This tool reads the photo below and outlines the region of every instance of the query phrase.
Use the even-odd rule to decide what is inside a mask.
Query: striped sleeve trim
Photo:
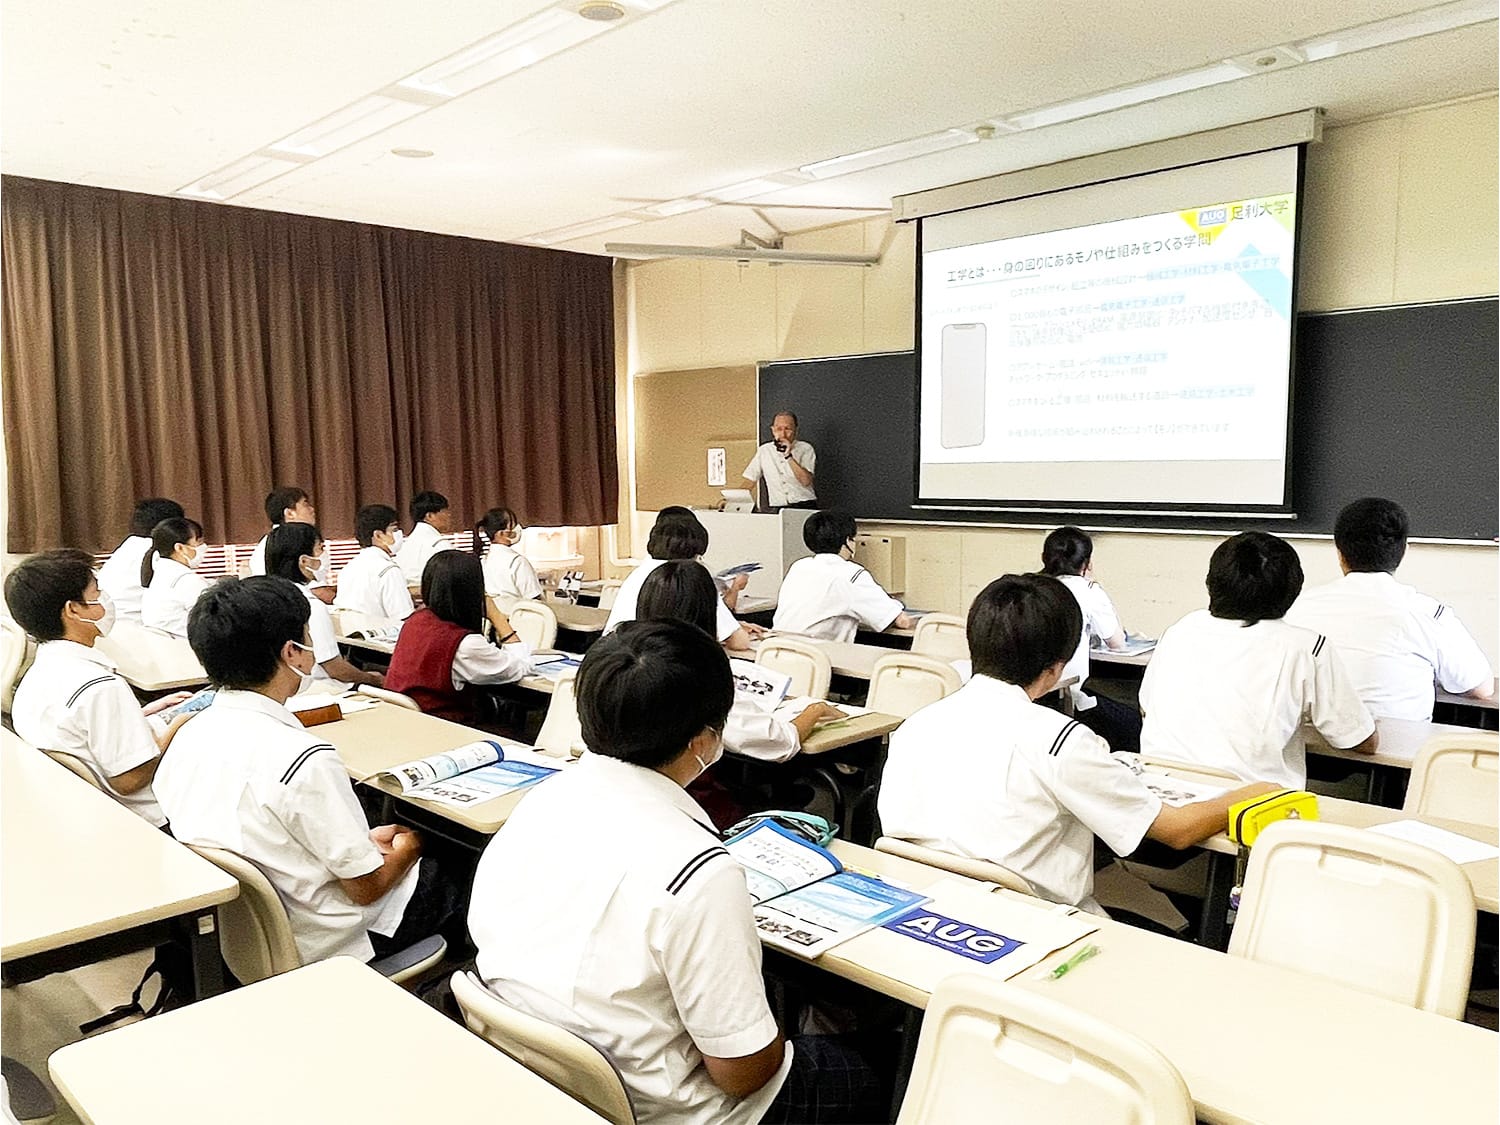
[[[857,581],[860,577],[864,576],[868,573],[865,569],[861,567],[854,572],[850,579],[851,584]]]
[[[1327,639],[1325,635],[1318,635],[1312,650],[1312,656],[1318,657],[1325,646]]]
[[[315,754],[321,751],[333,751],[334,747],[329,744],[319,744],[302,751],[293,761],[279,780],[282,785],[288,784],[305,763]]]
[[[685,864],[667,885],[667,891],[674,896],[684,887],[694,874],[714,858],[721,855],[728,857],[729,853],[722,847],[717,846],[705,850],[694,857]]]
[[[78,687],[68,699],[65,706],[71,708],[87,690],[95,686],[112,681],[115,677],[111,675],[103,675],[87,681]]]
[[[1051,747],[1048,752],[1049,756],[1057,756],[1068,736],[1077,728],[1081,725],[1077,720],[1072,720],[1065,725],[1056,737]]]
[[[1441,617],[1447,607],[1444,605],[1440,604],[1434,614],[1434,620],[1435,620]]]

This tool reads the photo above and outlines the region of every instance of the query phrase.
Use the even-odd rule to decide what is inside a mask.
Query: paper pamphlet
[[[771,820],[764,820],[725,842],[726,851],[744,868],[748,887],[753,900],[758,903],[842,871],[842,864],[834,855]]]
[[[288,698],[285,704],[286,708],[293,713],[325,707],[332,703],[337,703],[343,717],[376,707],[378,702],[371,698],[350,693],[335,695],[315,690],[311,690]]]
[[[540,675],[555,681],[561,679],[567,675],[576,673],[581,664],[581,658],[567,653],[546,653],[532,656],[533,674]]]
[[[1113,649],[1101,644],[1091,644],[1090,651],[1094,653],[1112,653],[1116,655],[1136,655],[1151,651],[1157,646],[1157,639],[1138,636],[1127,635],[1123,648]]]
[[[727,581],[742,574],[748,575],[763,568],[759,562],[750,561],[732,566],[718,572],[714,577]]]
[[[401,626],[399,622],[392,625],[379,627],[368,627],[354,630],[347,634],[350,638],[355,638],[382,644],[394,645],[399,637]]]
[[[1202,781],[1188,779],[1145,770],[1139,776],[1148,789],[1169,806],[1180,806],[1221,796],[1227,792],[1229,788]]]
[[[764,711],[774,711],[785,697],[791,683],[791,677],[750,661],[731,658],[730,663],[737,698],[747,699]]]
[[[1400,820],[1370,827],[1368,831],[1418,844],[1438,852],[1457,863],[1462,864],[1500,857],[1500,848],[1453,832],[1414,820]]]
[[[774,709],[777,716],[789,722],[794,720],[806,707],[825,701],[803,696],[797,696],[784,701]],[[831,718],[820,721],[814,729],[821,729],[830,725],[845,721],[850,718],[870,714],[869,708],[840,702],[834,705],[844,714],[838,718]]]
[[[397,782],[403,795],[457,807],[468,806],[533,785],[559,771],[529,747],[516,745],[506,748],[496,741],[484,740],[470,743],[440,754],[402,764],[380,774]]]

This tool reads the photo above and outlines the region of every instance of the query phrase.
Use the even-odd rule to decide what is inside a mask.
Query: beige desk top
[[[136,689],[147,692],[163,692],[207,684],[208,678],[185,638],[175,637],[147,628],[135,622],[120,622],[108,637],[102,637],[95,643],[100,651],[116,663],[119,674]]]
[[[897,716],[876,712],[869,712],[814,731],[803,743],[800,753],[804,755],[814,755],[829,752],[855,743],[887,734],[899,727],[903,720]]]
[[[223,903],[239,895],[239,883],[8,731],[0,731],[0,926],[4,960],[28,956]]]
[[[1071,946],[1018,977],[1014,984],[1061,1000],[1149,1041],[1180,1070],[1193,1096],[1200,1121],[1275,1125],[1319,1125],[1347,1121],[1370,1125],[1410,1125],[1415,1121],[1492,1123],[1500,1114],[1496,1075],[1497,1037],[1486,1030],[1405,1007],[1315,978],[1236,958],[1102,919],[1100,930],[1082,941],[1099,945],[1102,953],[1057,982],[1044,978],[1047,971],[1077,950]],[[864,935],[826,953],[817,965],[923,1008],[928,995],[903,983],[861,969],[859,958]],[[956,876],[852,845],[835,843],[834,849],[845,862],[882,872],[917,889]],[[932,905],[934,911],[984,926],[969,901],[945,911],[941,896]],[[954,957],[954,972],[966,971],[968,963]]]
[[[264,1125],[311,1125],[363,1121],[448,1122],[495,1120],[599,1125],[604,1119],[401,988],[351,958],[334,958],[60,1049],[48,1061],[54,1083],[84,1121],[97,1125]]]
[[[1383,718],[1376,721],[1380,740],[1375,754],[1362,754],[1330,747],[1318,732],[1310,727],[1304,727],[1307,753],[1406,770],[1410,770],[1416,755],[1429,739],[1439,734],[1486,735],[1491,738],[1498,737],[1492,732],[1481,732],[1473,728],[1420,720],[1407,720]]]
[[[608,621],[610,610],[578,605],[549,596],[545,603],[554,611],[560,628],[576,632],[601,633]]]
[[[1148,665],[1154,649],[1132,654],[1097,648],[1090,648],[1089,653],[1090,662],[1144,667]]]

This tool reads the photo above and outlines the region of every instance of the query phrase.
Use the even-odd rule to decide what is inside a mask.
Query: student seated
[[[380,673],[359,669],[341,655],[331,615],[327,607],[313,591],[311,583],[322,568],[324,544],[320,531],[315,525],[301,522],[289,522],[274,529],[267,537],[266,562],[269,575],[286,579],[306,598],[310,608],[309,628],[315,661],[311,673],[311,683],[322,684],[340,692],[351,685],[365,684],[381,686],[385,679]]]
[[[116,617],[112,600],[96,586],[91,557],[79,549],[45,551],[22,560],[5,580],[5,599],[11,615],[39,643],[36,658],[16,689],[11,716],[17,735],[38,748],[66,752],[83,760],[114,798],[157,827],[168,822],[151,784],[167,747],[191,714],[179,716],[168,725],[147,718],[185,700],[189,693],[176,693],[141,708],[127,683],[114,672],[114,663],[94,647],[97,638],[108,634]]]
[[[509,611],[517,601],[541,599],[543,590],[534,567],[526,557],[514,548],[520,540],[522,529],[518,518],[512,510],[503,506],[487,510],[475,525],[473,539],[475,553],[481,555],[486,594],[495,600],[502,610]]]
[[[443,494],[433,491],[421,491],[413,497],[409,506],[413,527],[396,552],[396,560],[408,587],[420,587],[427,561],[437,552],[452,549],[452,543],[443,537],[453,530],[449,502]]]
[[[647,541],[648,558],[626,577],[619,589],[605,626],[606,634],[622,623],[637,618],[637,599],[647,576],[666,561],[679,560],[699,561],[710,545],[707,531],[691,510],[680,506],[669,506],[659,512]],[[738,621],[727,602],[722,597],[717,608],[714,634],[726,648],[740,652],[749,652],[752,633],[760,632]],[[740,575],[731,585],[731,596],[735,597],[744,586],[746,576]]]
[[[264,502],[265,512],[273,530],[283,525],[296,523],[316,525],[316,510],[307,492],[298,486],[283,486],[274,489],[268,494]],[[268,573],[266,551],[270,532],[257,543],[252,553],[249,568],[250,575],[263,575]],[[325,586],[329,578],[326,563],[312,581],[318,587]]]
[[[166,498],[149,498],[138,501],[132,515],[129,533],[98,571],[99,589],[110,596],[119,620],[141,622],[141,604],[144,591],[141,564],[151,546],[151,532],[161,521],[185,516],[181,504]]]
[[[340,572],[333,604],[337,608],[349,609],[378,618],[402,621],[414,611],[414,605],[403,575],[394,558],[403,538],[395,509],[382,503],[361,507],[356,516],[355,531],[361,550]]]
[[[722,737],[727,752],[771,762],[786,761],[797,754],[802,744],[819,723],[844,718],[844,713],[824,702],[812,703],[789,722],[763,709],[750,697],[737,690]],[[651,572],[642,585],[637,603],[637,620],[679,620],[694,624],[712,636],[716,626],[719,597],[712,575],[698,562],[685,560],[665,562]]]
[[[468,686],[515,682],[532,672],[530,647],[518,637],[503,612],[485,596],[481,563],[470,553],[444,550],[430,557],[420,585],[424,607],[407,619],[400,632],[386,677],[385,687],[411,696],[425,712],[460,721],[474,720],[473,692],[464,693]],[[489,641],[479,631],[487,619],[494,629],[495,644]]]
[[[1074,598],[1056,579],[1042,575],[1007,575],[993,581],[977,596],[968,613],[967,630],[974,675],[959,691],[916,712],[892,735],[877,802],[884,833],[952,854],[997,863],[1024,877],[1040,897],[1103,914],[1093,895],[1095,835],[1120,856],[1129,855],[1148,837],[1176,848],[1186,848],[1225,829],[1229,805],[1274,787],[1256,783],[1211,800],[1176,807],[1163,804],[1097,734],[1060,712],[1033,702],[1053,690],[1074,652],[1083,617]]]
[[[1265,532],[1245,532],[1223,541],[1212,554],[1207,577],[1209,608],[1188,614],[1163,633],[1145,673],[1139,695],[1144,715],[1142,754],[1225,769],[1243,779],[1262,778],[1297,789],[1307,782],[1301,723],[1309,720],[1331,747],[1373,754],[1378,741],[1373,718],[1362,703],[1339,656],[1324,635],[1286,623],[1282,618],[1302,589],[1303,575],[1297,554],[1286,541]]]
[[[828,510],[814,513],[803,526],[803,539],[813,556],[794,561],[783,579],[773,620],[773,629],[839,642],[852,642],[860,626],[878,632],[890,627],[911,628],[916,620],[905,613],[902,604],[888,594],[864,568],[853,562],[857,529],[855,519],[844,511]]]
[[[152,531],[152,548],[141,561],[139,577],[145,588],[141,603],[140,621],[146,626],[185,638],[188,612],[209,583],[196,572],[207,552],[202,540],[202,528],[197,522],[186,518],[174,518],[161,521]]]
[[[1069,687],[1076,718],[1106,740],[1114,751],[1139,752],[1142,721],[1138,711],[1105,696],[1092,696],[1082,687],[1089,675],[1089,649],[1096,640],[1101,646],[1117,650],[1125,648],[1126,638],[1111,599],[1100,585],[1092,579],[1092,538],[1078,527],[1066,526],[1050,531],[1044,542],[1042,553],[1043,573],[1058,579],[1077,600],[1082,613],[1083,629],[1076,648],[1064,670],[1063,679],[1075,678],[1077,682]]]
[[[1304,591],[1286,615],[1289,622],[1327,635],[1343,662],[1361,699],[1376,718],[1430,720],[1434,708],[1434,683],[1446,691],[1486,701],[1494,696],[1494,672],[1485,656],[1452,609],[1393,577],[1406,552],[1409,519],[1400,505],[1386,499],[1368,498],[1355,501],[1341,511],[1333,532],[1343,578]]]
[[[789,1051],[766,1001],[761,952],[743,870],[725,853],[702,808],[683,790],[718,759],[734,689],[727,658],[715,639],[695,626],[675,621],[630,621],[591,646],[577,680],[579,718],[588,751],[577,763],[532,791],[487,846],[476,868],[469,921],[480,977],[504,1002],[585,1038],[619,1069],[638,1121],[670,1125],[788,1121],[872,1121],[882,1118],[878,1077],[860,1057],[825,1039],[798,1038]]]
[[[295,585],[274,576],[221,580],[199,600],[189,618],[189,643],[218,690],[214,700],[179,737],[157,778],[157,791],[178,839],[191,844],[227,849],[254,863],[269,879],[287,910],[293,937],[304,963],[344,954],[364,961],[399,950],[439,930],[461,909],[456,890],[422,854],[422,837],[411,829],[390,825],[370,829],[338,755],[313,728],[304,728],[284,705],[317,667],[308,627],[311,603]],[[267,554],[275,555],[275,533]]]

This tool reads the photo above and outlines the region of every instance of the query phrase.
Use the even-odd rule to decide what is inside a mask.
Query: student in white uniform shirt
[[[1207,577],[1209,608],[1192,612],[1165,631],[1153,654],[1142,681],[1139,697],[1144,715],[1141,752],[1150,757],[1197,763],[1229,771],[1242,779],[1267,779],[1295,789],[1306,784],[1306,767],[1302,722],[1310,722],[1332,748],[1373,754],[1378,742],[1374,720],[1361,701],[1340,658],[1325,635],[1289,624],[1282,618],[1302,589],[1303,574],[1297,554],[1284,540],[1264,532],[1245,532],[1223,541],[1212,554]]]
[[[1434,684],[1449,692],[1487,701],[1494,695],[1494,672],[1481,649],[1451,608],[1395,579],[1394,574],[1405,555],[1409,525],[1405,511],[1391,500],[1366,497],[1343,508],[1335,524],[1334,537],[1343,578],[1304,591],[1286,615],[1289,622],[1325,634],[1343,661],[1358,694],[1376,718],[1431,720],[1434,703]]]
[[[1096,640],[1102,646],[1117,650],[1125,648],[1126,637],[1113,603],[1102,587],[1092,579],[1092,538],[1075,526],[1064,526],[1049,533],[1044,542],[1042,553],[1043,573],[1058,578],[1078,602],[1082,614],[1083,626],[1077,647],[1064,668],[1063,679],[1075,678],[1077,682],[1069,687],[1076,718],[1102,737],[1116,751],[1139,752],[1142,721],[1138,711],[1105,696],[1093,696],[1082,688],[1089,675],[1089,649]]]
[[[141,563],[151,547],[151,532],[163,520],[183,517],[185,512],[179,503],[166,498],[149,498],[138,501],[132,515],[129,534],[98,570],[99,589],[110,596],[118,619],[140,623],[141,617],[141,604],[144,591],[141,575]]]
[[[310,607],[309,629],[315,661],[311,674],[311,682],[339,692],[351,685],[365,684],[383,686],[383,674],[357,668],[341,654],[329,609],[313,590],[311,583],[321,567],[324,550],[323,537],[315,525],[293,521],[273,529],[267,539],[266,561],[269,575],[289,580],[303,594]]]
[[[518,601],[542,599],[543,590],[534,567],[529,560],[515,548],[521,537],[521,524],[514,511],[504,506],[488,509],[475,525],[473,540],[475,552],[481,554],[486,593],[507,613]]]
[[[388,505],[374,504],[361,507],[356,515],[355,533],[362,550],[340,571],[333,605],[377,618],[400,621],[411,615],[415,604],[394,556],[403,539],[396,510]]]
[[[146,627],[162,630],[178,637],[186,637],[188,614],[196,600],[210,584],[196,572],[204,559],[206,548],[202,540],[202,529],[198,522],[185,518],[163,520],[152,531],[152,548],[141,562],[140,577],[145,587],[141,605],[141,621]]]
[[[189,642],[218,690],[214,700],[179,737],[157,778],[158,795],[180,841],[230,850],[254,863],[269,879],[286,908],[295,942],[304,963],[344,954],[363,961],[398,950],[445,927],[462,909],[455,887],[422,855],[422,837],[410,828],[387,825],[370,829],[336,751],[312,728],[304,728],[284,704],[309,677],[315,663],[308,633],[309,601],[294,585],[274,576],[222,580],[200,599],[189,620]]]
[[[839,642],[852,642],[860,626],[878,632],[890,627],[911,628],[916,620],[905,613],[902,604],[888,594],[864,568],[853,562],[857,526],[853,517],[844,511],[830,510],[814,513],[803,526],[804,543],[814,554],[793,563],[783,579],[773,620],[773,629]]]
[[[293,523],[316,525],[316,509],[305,489],[294,486],[283,486],[272,490],[267,496],[264,503],[265,511],[273,530],[277,527]],[[266,550],[269,533],[259,541],[253,550],[248,570],[252,576],[267,574]],[[318,574],[313,579],[314,588],[324,588],[329,580],[328,563],[325,559]],[[324,600],[331,599],[331,592]]]
[[[396,554],[396,560],[409,587],[420,587],[426,563],[435,553],[452,548],[452,544],[444,537],[452,531],[452,523],[449,501],[443,494],[433,491],[423,491],[416,494],[410,502],[409,509],[413,527],[404,540]]]
[[[648,559],[641,563],[622,583],[605,625],[606,634],[622,623],[637,618],[637,597],[647,576],[668,560],[700,560],[710,544],[707,531],[691,510],[681,506],[669,506],[659,512],[647,541]],[[733,601],[746,584],[747,576],[738,575],[716,608],[716,636],[727,649],[742,652],[750,651],[750,638],[762,632],[759,628],[738,621],[733,612]]]
[[[95,648],[95,641],[109,632],[115,618],[112,602],[96,585],[90,555],[74,548],[42,552],[24,559],[5,580],[5,598],[13,619],[40,643],[36,658],[16,689],[12,710],[14,729],[21,738],[39,748],[70,753],[83,761],[115,799],[154,825],[164,828],[167,819],[153,792],[152,782],[164,753],[191,714],[178,716],[168,725],[153,716],[187,699],[188,692],[172,694],[142,708],[109,659]]]
[[[774,416],[771,427],[773,440],[758,447],[755,456],[742,474],[744,483],[753,496],[758,495],[759,481],[765,479],[768,509],[777,511],[784,507],[813,507],[816,503],[814,484],[816,454],[813,446],[797,437],[798,424],[796,414],[784,410]]]
[[[993,581],[976,597],[967,617],[967,635],[975,674],[959,691],[914,713],[892,736],[877,801],[883,832],[956,855],[999,863],[1025,879],[1040,897],[1103,914],[1093,897],[1095,835],[1118,855],[1129,855],[1148,837],[1176,848],[1186,848],[1224,829],[1230,804],[1274,788],[1264,784],[1249,785],[1214,799],[1181,806],[1164,805],[1126,764],[1112,756],[1107,743],[1077,720],[1034,702],[1054,690],[1075,647],[1082,620],[1076,600],[1056,579],[1042,575],[1007,575]]]
[[[766,1000],[758,941],[743,872],[722,848],[704,810],[683,790],[718,759],[734,688],[726,656],[710,635],[681,621],[628,622],[590,647],[577,677],[579,719],[589,752],[561,775],[536,787],[487,846],[476,869],[469,919],[480,978],[505,1002],[587,1039],[618,1067],[641,1125],[733,1125],[786,1121],[871,1121],[881,1117],[879,1077],[842,1043],[801,1036],[788,1049]]]

